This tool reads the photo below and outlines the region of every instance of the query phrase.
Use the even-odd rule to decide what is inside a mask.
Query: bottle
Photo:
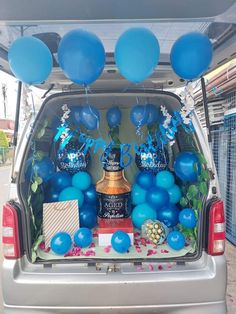
[[[104,171],[102,179],[97,182],[96,187],[97,194],[98,200],[98,217],[108,219],[119,219],[128,218],[131,213],[131,185],[127,180],[124,175],[124,170],[120,164],[120,149],[116,147],[113,147],[104,159],[103,166]]]

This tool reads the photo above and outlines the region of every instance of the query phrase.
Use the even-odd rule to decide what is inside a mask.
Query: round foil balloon
[[[135,161],[138,168],[142,171],[147,171],[156,174],[161,171],[166,169],[168,166],[169,160],[168,155],[165,149],[159,148],[158,148],[156,144],[152,144],[155,149],[152,149],[148,150],[148,145],[139,152],[138,154],[136,153],[135,157]]]
[[[64,170],[70,174],[74,174],[80,171],[86,170],[87,167],[90,159],[89,151],[85,155],[82,149],[82,144],[81,144],[77,142],[69,142],[63,150],[58,149],[57,153],[56,160],[57,165],[60,170]]]

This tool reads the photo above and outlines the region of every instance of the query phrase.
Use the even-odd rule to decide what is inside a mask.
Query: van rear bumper
[[[160,313],[161,314],[165,313],[174,314],[207,314],[211,313],[218,314],[225,314],[227,311],[226,304],[223,300],[222,302],[207,303],[197,304],[184,304],[182,305],[178,304],[174,304],[170,306],[148,306],[142,307],[138,306],[126,307],[100,307],[92,308],[88,307],[78,308],[71,308],[53,307],[49,308],[37,307],[24,307],[24,308],[4,306],[4,314],[52,314],[56,313],[67,314],[78,314],[82,313],[93,314],[97,314],[101,313],[106,314],[117,314],[115,313],[124,314],[156,314]]]
[[[30,264],[25,257],[17,261],[5,260],[3,264],[3,294],[5,313],[38,313],[117,313],[182,313],[226,313],[225,297],[226,287],[226,262],[224,256],[212,257],[203,252],[202,257],[197,261],[180,265],[163,263],[160,269],[160,264],[144,265],[142,270],[129,264],[120,265],[120,270],[116,272],[108,272],[105,267],[98,270],[92,266],[77,264],[56,264],[49,268],[39,264]]]

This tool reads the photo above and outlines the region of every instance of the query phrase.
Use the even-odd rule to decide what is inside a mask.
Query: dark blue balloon
[[[90,130],[94,130],[99,128],[100,116],[99,112],[94,106],[90,105],[86,105],[82,107],[80,114],[82,124],[84,125],[86,129]]]
[[[115,51],[115,61],[118,68],[122,75],[128,80],[132,82],[137,83],[143,81],[151,75],[155,69],[155,68],[158,63],[160,53],[160,49],[158,41],[154,34],[148,29],[139,27],[135,27],[128,30],[123,33],[119,38],[116,44]]]
[[[47,182],[53,175],[54,173],[55,167],[53,163],[50,158],[46,156],[47,157],[44,157],[40,160],[36,160],[33,167],[34,173],[36,175],[42,178],[43,182]]]
[[[107,111],[106,116],[107,122],[110,128],[113,128],[119,126],[121,124],[122,114],[119,108],[119,107],[116,106],[111,108]]]
[[[94,185],[91,185],[88,189],[84,191],[84,200],[85,204],[87,203],[92,204],[96,204],[97,200],[97,195],[96,190]]]
[[[146,200],[151,206],[157,210],[157,213],[163,206],[168,205],[169,201],[169,196],[168,192],[164,189],[159,187],[154,186],[148,190],[147,193]]]
[[[176,250],[180,250],[184,248],[185,244],[185,238],[183,234],[181,232],[177,231],[172,231],[168,234],[167,239],[167,243],[172,249]]]
[[[80,29],[76,29],[69,32],[63,37],[59,45],[58,50],[58,59],[60,66],[67,77],[72,81],[77,84],[84,84],[88,85],[95,81],[101,74],[103,70],[105,63],[105,51],[102,43],[98,37],[94,34],[84,30]]]
[[[64,171],[59,171],[53,175],[49,181],[50,186],[56,191],[58,191],[60,192],[67,187],[71,186],[72,184],[72,179],[69,173],[68,173]]]
[[[133,208],[132,215],[131,214],[133,225],[134,223],[135,228],[140,229],[145,221],[149,219],[154,220],[156,219],[157,215],[155,209],[152,208],[149,204],[145,203],[141,204],[140,204]]]
[[[148,113],[147,122],[148,125],[154,124],[158,122],[160,122],[160,109],[155,106],[156,105],[151,104],[147,104],[146,107]]]
[[[77,230],[74,236],[74,241],[76,244],[78,246],[82,248],[87,247],[92,243],[92,239],[93,239],[91,230],[83,227]]]
[[[45,191],[45,195],[44,202],[49,203],[53,202],[57,202],[59,200],[59,196],[60,192],[59,191],[54,189],[54,187],[46,187]]]
[[[80,225],[81,227],[85,227],[91,229],[95,227],[97,223],[97,210],[95,205],[91,204],[86,204],[86,203],[79,209]]]
[[[211,43],[208,37],[201,33],[195,32],[191,32],[180,37],[174,44],[171,50],[170,56],[172,67],[176,74],[182,78],[188,80],[196,79],[206,72],[212,60],[213,54],[213,48]]]
[[[24,168],[25,179],[29,182],[30,182],[33,176],[33,157],[30,157],[25,163],[25,170]]]
[[[198,158],[196,154],[191,152],[183,152],[178,155],[174,163],[174,169],[175,173],[182,181],[187,182],[196,182],[201,171],[201,166],[199,162]]]
[[[133,124],[137,127],[140,127],[147,123],[148,113],[146,107],[147,106],[141,105],[135,105],[132,109],[130,113],[130,119]]]
[[[139,186],[146,190],[150,189],[154,184],[155,177],[151,172],[143,171],[144,172],[139,172],[136,178],[136,179],[137,184],[141,185]]]
[[[122,231],[117,231],[112,235],[111,242],[112,247],[116,252],[121,253],[126,253],[131,245],[130,237],[129,236],[126,232]]]
[[[68,233],[64,232],[58,232],[58,233],[54,235],[52,239],[51,238],[50,246],[53,252],[58,255],[63,255],[67,253],[70,249],[72,245],[72,241],[70,236]]]
[[[180,224],[181,224],[186,228],[195,228],[195,227],[197,223],[197,219],[193,209],[189,208],[186,208],[182,210],[181,211],[179,214],[179,220]]]
[[[16,77],[23,82],[27,84],[39,84],[45,81],[48,77],[51,72],[53,64],[52,55],[47,45],[37,38],[30,36],[25,36],[17,39],[13,42],[9,49],[8,55],[8,59],[11,70]]]
[[[168,228],[173,227],[177,225],[179,221],[179,211],[177,207],[171,204],[168,205],[163,207],[157,210],[157,219],[164,223]]]

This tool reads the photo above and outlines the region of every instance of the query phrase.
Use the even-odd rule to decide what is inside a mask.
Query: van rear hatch
[[[136,90],[124,92],[104,91],[99,90],[87,95],[79,92],[70,92],[54,94],[45,100],[38,115],[23,158],[18,179],[18,192],[26,217],[27,245],[28,256],[31,260],[39,262],[66,262],[81,261],[99,262],[104,261],[142,262],[147,260],[176,261],[196,260],[202,253],[204,237],[204,219],[209,191],[210,187],[214,182],[210,180],[209,167],[203,153],[207,148],[205,140],[195,115],[191,113],[191,118],[193,125],[181,123],[176,120],[174,136],[167,138],[157,147],[158,136],[163,136],[160,130],[162,122],[154,129],[143,126],[138,129],[130,122],[130,113],[137,101],[141,104],[149,103],[162,110],[160,117],[165,120],[164,114],[169,113],[173,117],[184,108],[176,94],[152,90],[141,91]],[[86,170],[91,176],[93,186],[103,177],[103,165],[101,159],[106,149],[114,138],[108,125],[106,117],[107,111],[115,105],[122,111],[122,121],[119,128],[119,144],[122,148],[125,176],[131,186],[131,192],[132,212],[138,205],[148,202],[144,200],[137,200],[139,192],[133,192],[137,184],[137,175],[147,169],[139,168],[140,164],[137,160],[137,156],[145,156],[145,163],[147,155],[152,153],[146,150],[144,155],[138,155],[137,151],[144,148],[149,149],[148,142],[155,146],[157,158],[162,164],[158,163],[158,172],[168,171],[174,175],[175,186],[179,188],[181,196],[166,207],[174,208],[173,214],[177,212],[176,221],[172,224],[159,215],[154,221],[161,220],[167,228],[163,231],[166,235],[162,244],[153,242],[135,220],[131,212],[134,228],[132,232],[134,237],[133,242],[127,253],[121,254],[112,249],[111,242],[102,245],[98,243],[100,229],[99,217],[97,226],[92,226],[93,240],[89,247],[79,248],[75,245],[66,254],[58,255],[50,247],[45,247],[45,219],[43,214],[45,203],[52,208],[61,199],[49,193],[53,188],[53,176],[62,169],[61,167],[66,164],[65,170],[73,177],[75,172],[71,171],[70,164],[65,158],[61,163],[60,154],[60,143],[61,139],[58,135],[62,124],[61,120],[64,113],[65,105],[70,109],[68,121],[71,130],[77,130],[64,149],[68,155],[70,148],[77,148],[72,153],[79,152],[87,147],[89,162]],[[189,153],[197,156],[201,170],[198,173],[194,182],[184,182],[175,174],[174,163],[181,152]],[[99,111],[100,117],[98,129],[92,131],[78,125],[75,116],[77,111],[89,106]],[[167,232],[181,230],[186,242],[180,249],[172,249],[166,240]],[[192,208],[196,219],[196,226],[186,228],[180,224],[179,215],[184,208]],[[38,167],[36,172],[34,167],[43,160],[51,160],[54,166],[53,173],[45,175]],[[53,215],[50,219],[51,226],[57,225],[56,211],[51,210]],[[80,225],[84,227],[83,217],[79,213]],[[154,208],[158,211],[160,206],[154,204]],[[72,222],[67,213],[68,223]],[[151,174],[155,180],[156,172]],[[146,199],[149,191],[145,190]],[[84,210],[80,205],[78,211]],[[160,158],[164,156],[165,162]]]

